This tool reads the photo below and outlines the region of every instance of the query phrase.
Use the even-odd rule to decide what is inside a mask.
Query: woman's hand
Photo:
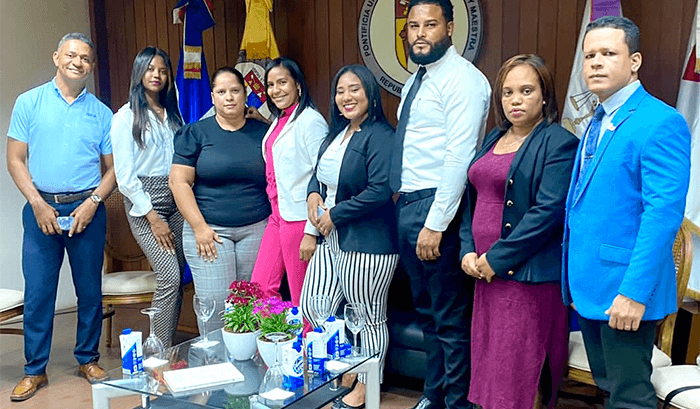
[[[484,279],[490,284],[495,276],[495,273],[488,262],[486,258],[486,253],[484,253],[476,262],[477,269],[480,275],[479,278]]]
[[[317,213],[319,205],[322,209],[326,209],[324,205],[323,200],[319,193],[313,191],[307,198],[307,208],[308,218],[312,225],[318,230],[318,226],[319,218]]]
[[[150,210],[145,216],[150,225],[150,229],[154,236],[158,245],[169,253],[171,254],[175,254],[175,248],[173,240],[174,239],[174,235],[169,226],[154,210]]]
[[[255,119],[262,122],[266,123],[269,125],[271,122],[261,114],[260,113],[257,108],[253,107],[248,107],[245,112],[245,116],[246,118]]]
[[[317,242],[317,237],[311,234],[305,233],[300,245],[300,249],[299,256],[300,260],[309,261],[313,255],[315,251]]]
[[[462,260],[461,265],[463,271],[468,275],[478,279],[480,278],[480,274],[477,268],[477,261],[478,257],[476,252],[472,252],[465,254]]]
[[[328,236],[335,226],[330,216],[330,211],[326,210],[319,219],[318,223],[317,228],[324,236]]]
[[[194,233],[197,250],[197,254],[205,261],[213,262],[218,257],[215,242],[223,245],[223,242],[219,236],[208,224],[203,224],[205,225],[193,231]]]

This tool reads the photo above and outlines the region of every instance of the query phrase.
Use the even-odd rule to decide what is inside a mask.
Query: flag
[[[691,142],[691,179],[686,204],[685,216],[696,225],[700,225],[700,60],[699,56],[700,34],[700,2],[698,2],[686,53],[684,69],[682,74],[676,107],[686,120],[690,128],[692,137]]]
[[[245,58],[249,60],[256,60],[273,59],[278,57],[279,53],[269,16],[273,8],[272,0],[245,0],[246,6],[246,18],[243,37],[241,41],[241,52],[245,52]]]
[[[622,16],[620,0],[587,0],[579,34],[576,51],[563,111],[561,125],[578,137],[582,137],[588,125],[598,102],[597,98],[588,88],[583,77],[583,56],[582,47],[586,26],[591,22],[601,17],[608,16]]]
[[[183,45],[180,54],[176,78],[176,85],[178,90],[179,104],[182,116],[186,123],[194,122],[200,119],[212,105],[211,100],[211,89],[202,44],[202,32],[214,26],[215,23],[211,12],[212,6],[209,0],[179,0],[173,11],[173,24],[183,23]]]
[[[273,59],[278,57],[279,53],[269,16],[273,8],[272,0],[246,0],[246,18],[244,32],[236,68],[243,74],[246,85],[247,98],[246,105],[258,109],[261,115],[269,119],[271,114],[266,103],[266,97],[264,81],[265,66]]]

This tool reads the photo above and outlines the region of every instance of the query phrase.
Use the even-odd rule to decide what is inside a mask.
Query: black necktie
[[[393,192],[398,192],[401,186],[401,177],[403,153],[404,141],[406,129],[410,113],[412,103],[422,82],[422,79],[426,71],[425,67],[421,66],[418,71],[411,87],[404,101],[401,112],[393,143],[394,147],[392,154],[390,174],[390,186]]]

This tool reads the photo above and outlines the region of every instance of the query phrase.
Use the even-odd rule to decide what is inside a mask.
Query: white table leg
[[[92,385],[92,391],[93,409],[110,409],[110,399],[118,397],[137,395],[139,394],[137,393],[114,387],[105,384],[100,383]]]
[[[380,394],[381,390],[380,385],[380,363],[379,358],[373,358],[368,360],[350,372],[353,373],[365,372],[367,377],[365,386],[366,390],[365,403],[366,409],[380,409]]]

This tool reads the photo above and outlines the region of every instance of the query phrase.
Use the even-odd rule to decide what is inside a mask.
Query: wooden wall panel
[[[501,64],[514,54],[535,52],[543,56],[554,73],[559,103],[563,104],[586,0],[481,0],[485,34],[481,51],[475,62],[492,83]],[[307,76],[312,96],[323,114],[327,116],[331,82],[338,69],[347,64],[362,63],[357,42],[357,19],[364,0],[274,0],[274,10],[271,17],[280,52],[297,60]],[[116,109],[126,101],[132,62],[139,49],[146,45],[156,45],[167,50],[176,68],[182,41],[182,25],[172,25],[172,10],[175,0],[109,0],[104,2],[108,50],[99,50],[109,56],[109,80],[99,84],[111,92],[112,109]],[[635,0],[622,0],[623,14],[633,19],[641,28],[641,49],[643,56],[641,79],[648,90],[670,104],[675,103],[686,47],[696,0],[665,0],[658,2]],[[245,0],[212,0],[217,27],[204,33],[205,55],[210,73],[222,65],[235,65],[245,22]],[[388,117],[395,122],[399,99],[382,90],[383,103]]]

